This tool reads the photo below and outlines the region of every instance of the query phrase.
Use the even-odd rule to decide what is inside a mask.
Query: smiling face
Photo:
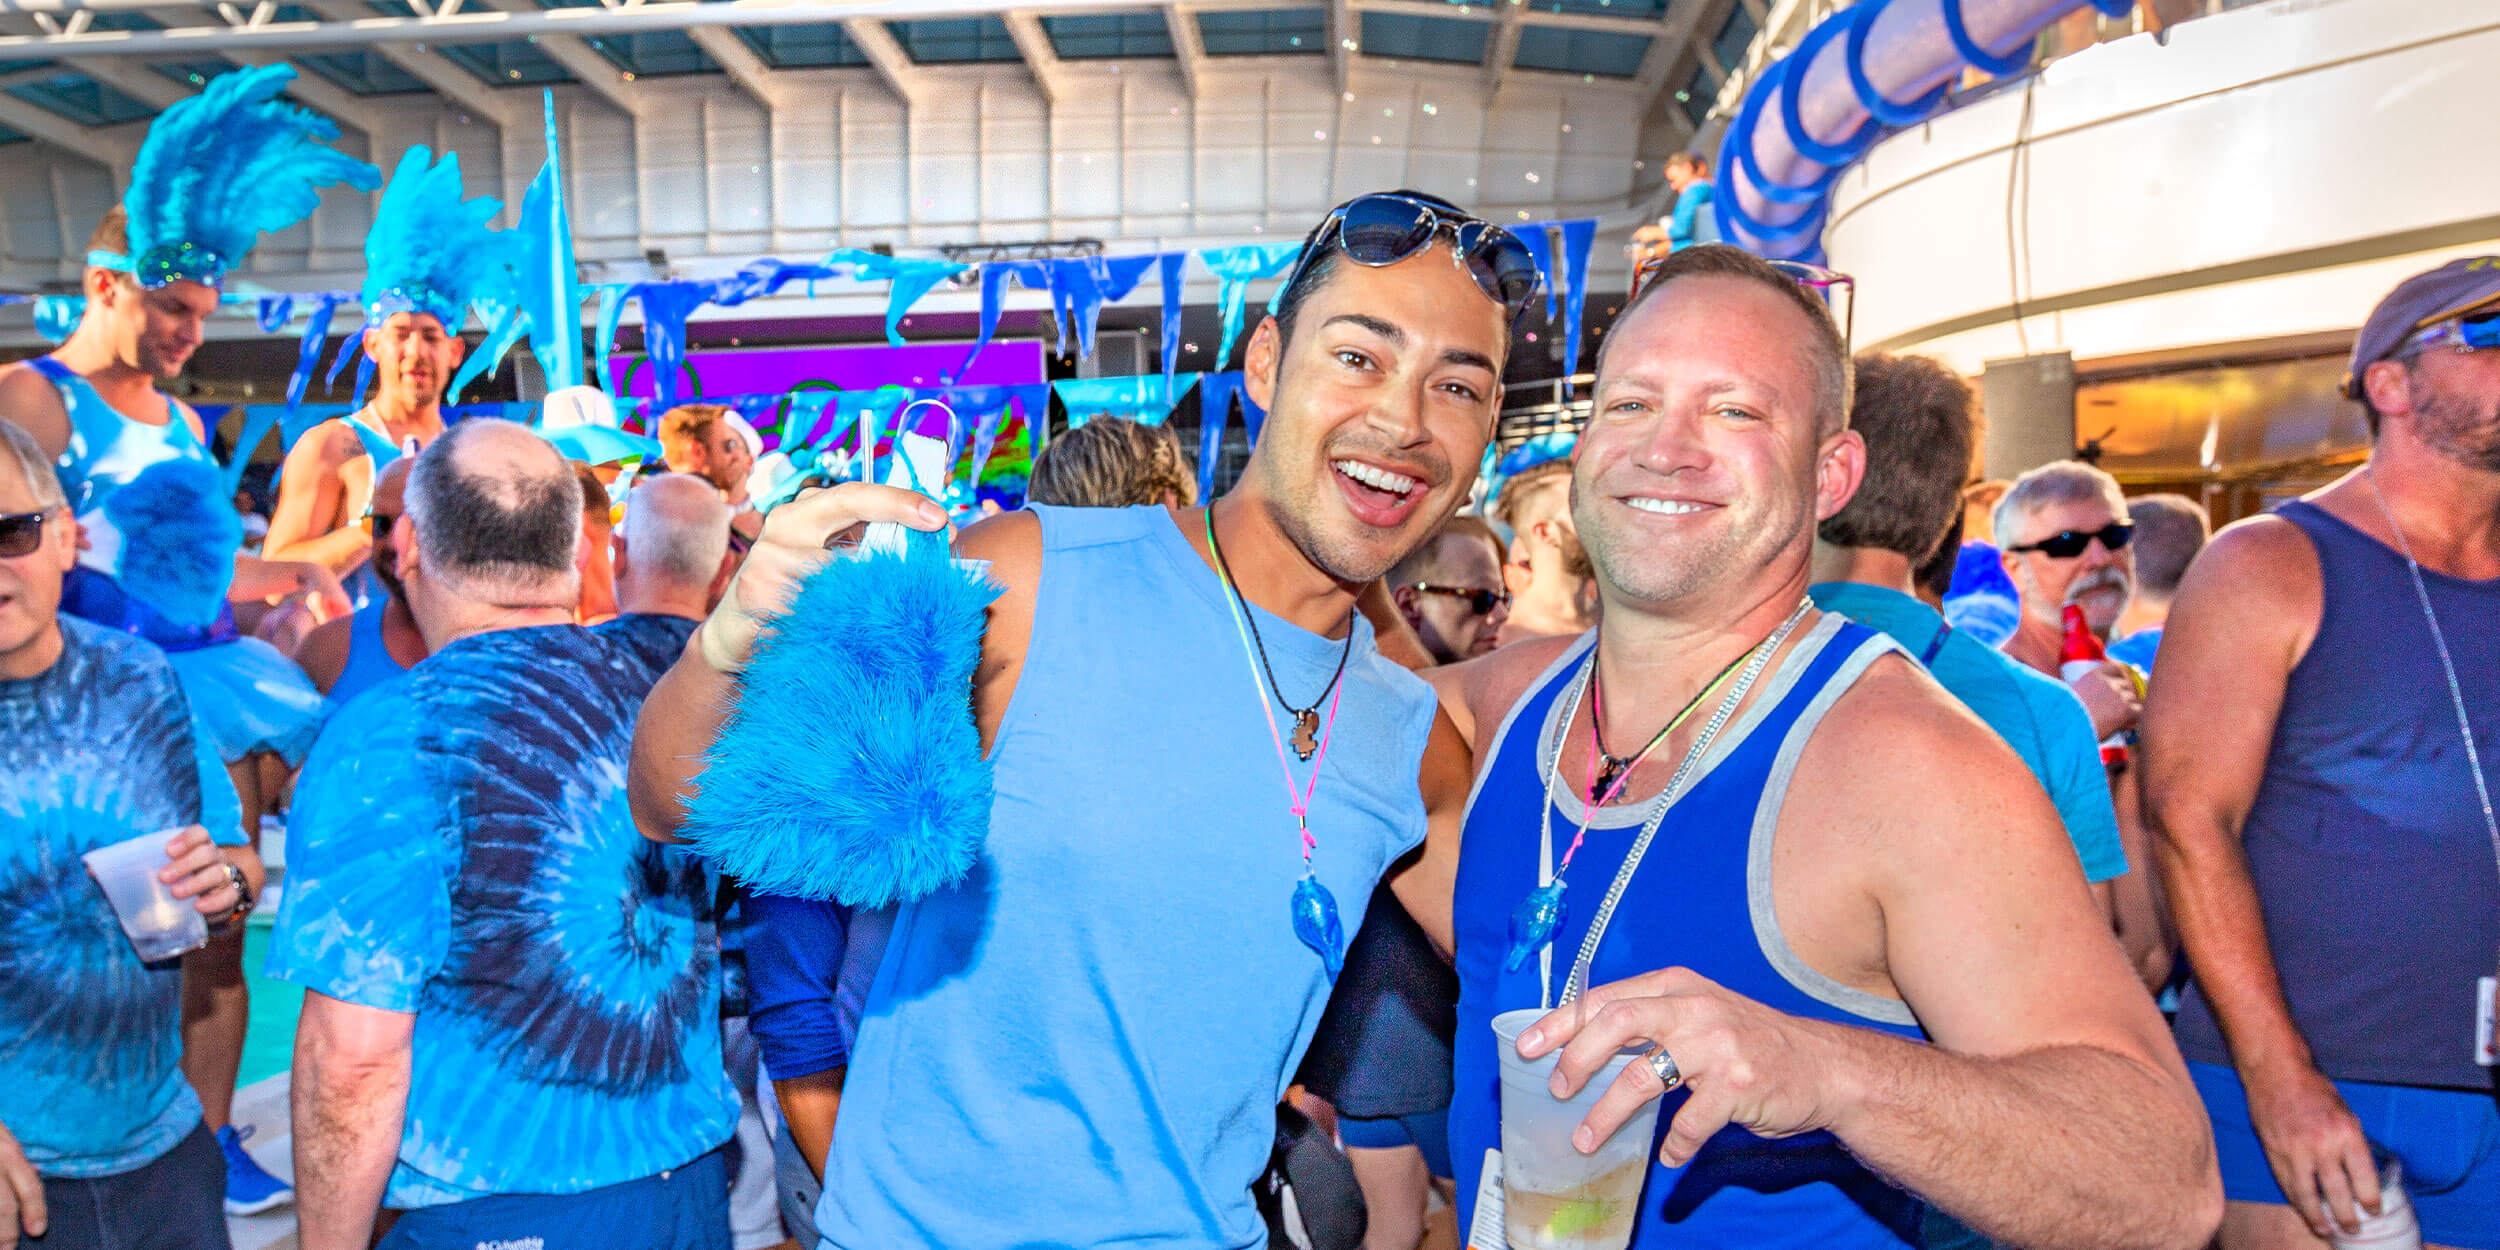
[[[440,320],[430,313],[396,312],[364,337],[364,351],[377,364],[376,380],[380,390],[418,408],[438,403],[465,353],[465,343],[456,335],[447,333]]]
[[[1367,582],[1378,578],[1429,534],[1465,499],[1500,405],[1500,370],[1510,339],[1504,312],[1455,262],[1445,244],[1436,244],[1390,266],[1373,268],[1342,261],[1298,306],[1290,342],[1272,317],[1253,336],[1246,362],[1250,396],[1270,413],[1243,480],[1312,563],[1342,582]]]
[[[1609,606],[1662,607],[1721,595],[1743,607],[1784,581],[1803,577],[1816,522],[1837,512],[1854,491],[1863,470],[1863,446],[1855,433],[1818,431],[1819,376],[1808,348],[1815,328],[1797,304],[1751,278],[1706,273],[1678,278],[1638,306],[1611,332],[1595,387],[1591,423],[1580,439],[1574,466],[1572,514]]]

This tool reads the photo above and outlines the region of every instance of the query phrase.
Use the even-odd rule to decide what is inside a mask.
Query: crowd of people
[[[2275,1250],[2409,1224],[2421,1244],[2500,1248],[2500,1116],[2488,1072],[2500,881],[2488,766],[2500,688],[2500,259],[2458,260],[2403,282],[2368,313],[2347,384],[2375,435],[2368,458],[2330,486],[2214,533],[2194,500],[2137,496],[2078,460],[1971,487],[1978,418],[1968,385],[1931,359],[1853,354],[1814,284],[1730,246],[1684,240],[1650,265],[1601,343],[1584,426],[1489,456],[1529,266],[1519,242],[1449,202],[1411,191],[1357,196],[1318,222],[1243,362],[1266,423],[1237,482],[1209,501],[1171,430],[1098,419],[1044,449],[1026,506],[951,535],[994,585],[965,710],[990,771],[986,840],[963,880],[885,907],[747,891],[682,841],[731,717],[787,695],[747,671],[804,583],[872,523],[945,532],[946,509],[911,489],[844,480],[756,510],[754,431],[718,405],[667,412],[648,464],[586,463],[526,424],[444,415],[467,298],[460,266],[370,254],[371,402],[294,441],[260,551],[244,552],[197,413],[169,395],[239,251],[182,235],[139,180],[90,245],[84,319],[59,351],[0,369],[0,894],[19,923],[0,982],[0,1247],[225,1247],[224,1215],[293,1205],[303,1249],[1143,1246],[1945,1247]],[[1533,1217],[1503,1207],[1504,1063],[1546,1061],[1559,1098],[1630,1053],[1570,1139],[1585,1154],[1662,1100],[1637,1205]],[[291,1166],[272,1174],[230,1122],[247,1002],[239,934],[266,886],[263,821],[286,838],[266,975],[304,990],[291,1073]],[[178,960],[143,961],[81,856],[142,834],[162,841],[158,881],[214,935]],[[1541,1012],[1509,1043],[1494,1020]]]

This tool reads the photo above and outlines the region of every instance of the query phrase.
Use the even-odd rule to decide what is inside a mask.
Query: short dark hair
[[[1676,279],[1709,275],[1737,277],[1755,282],[1780,294],[1806,315],[1811,325],[1810,346],[1819,382],[1817,421],[1819,433],[1827,437],[1846,428],[1851,407],[1852,371],[1846,343],[1824,300],[1766,261],[1730,244],[1714,243],[1676,249],[1650,270],[1651,277],[1627,302],[1612,324],[1619,329],[1644,304],[1658,298]],[[1616,335],[1610,333],[1601,341],[1595,370],[1601,378]]]
[[[1491,551],[1497,569],[1504,561],[1504,550],[1496,534],[1482,518],[1468,515],[1453,515],[1386,574],[1384,580],[1392,589],[1422,582],[1437,581],[1447,576],[1442,547],[1452,539],[1485,544]]]
[[[570,461],[572,469],[582,493],[582,519],[596,521],[603,529],[612,528],[614,517],[612,497],[589,464],[579,461]]]
[[[1885,550],[1901,554],[1915,567],[1934,553],[1950,523],[1962,516],[1961,485],[1969,471],[1975,439],[1970,390],[1962,379],[1931,358],[1869,353],[1854,361],[1855,395],[1849,423],[1865,441],[1867,468],[1857,492],[1839,512],[1818,524],[1817,537],[1834,546]]]
[[[2174,594],[2186,570],[2209,538],[2210,521],[2205,509],[2187,496],[2173,493],[2159,493],[2130,498],[2128,514],[2135,527],[2133,539],[2137,585],[2140,590],[2164,597]]]
[[[573,576],[584,511],[582,490],[569,465],[561,473],[531,473],[509,465],[490,475],[464,463],[459,448],[501,422],[490,417],[455,422],[418,455],[406,488],[406,509],[417,529],[424,566],[465,598],[488,603],[506,602],[505,594]]]
[[[1670,165],[1680,163],[1688,165],[1698,174],[1704,177],[1710,176],[1711,162],[1707,156],[1696,150],[1684,150],[1673,154],[1667,160]]]
[[[1964,540],[1967,511],[1957,508],[1936,548],[1913,572],[1913,584],[1939,602],[1949,595],[1958,568],[1960,551]]]

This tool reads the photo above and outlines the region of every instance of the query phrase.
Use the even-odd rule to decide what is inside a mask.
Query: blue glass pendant
[[[1564,896],[1565,882],[1558,879],[1529,893],[1515,907],[1510,918],[1510,944],[1506,959],[1506,971],[1517,972],[1531,956],[1551,943],[1567,912]]]
[[[1300,941],[1320,955],[1330,982],[1334,984],[1343,967],[1345,939],[1337,904],[1332,893],[1311,874],[1306,872],[1295,888],[1292,901],[1293,931]]]

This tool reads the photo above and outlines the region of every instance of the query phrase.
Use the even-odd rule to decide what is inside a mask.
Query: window
[[[1514,61],[1516,68],[1552,70],[1614,78],[1635,77],[1651,43],[1650,37],[1610,32],[1576,30],[1530,25],[1522,27]]]
[[[1130,57],[1168,57],[1174,54],[1169,27],[1160,11],[1141,13],[1045,17],[1040,22],[1057,54],[1064,59],[1096,59]]]
[[[83,125],[101,126],[142,119],[154,115],[154,110],[146,104],[77,72],[66,71],[32,82],[6,87],[7,94]]]
[[[1023,59],[1000,17],[986,16],[977,18],[916,20],[890,23],[888,28],[913,61],[920,63],[1010,62]]]
[[[840,24],[821,24],[737,28],[736,33],[758,57],[774,68],[785,69],[868,65],[870,60],[849,38]]]
[[[1372,56],[1440,62],[1481,63],[1491,27],[1488,23],[1458,19],[1365,11],[1360,14],[1361,51]]]
[[[1747,8],[1741,2],[1730,10],[1728,17],[1712,41],[1711,48],[1721,67],[1731,69],[1741,65],[1759,29],[1758,25]]]
[[[1326,50],[1328,40],[1324,10],[1317,8],[1290,8],[1282,9],[1201,11],[1196,17],[1204,50],[1211,56],[1316,53]]]
[[[324,54],[300,53],[291,58],[294,62],[356,95],[369,96],[418,93],[430,90],[426,84],[376,52],[367,50]]]

